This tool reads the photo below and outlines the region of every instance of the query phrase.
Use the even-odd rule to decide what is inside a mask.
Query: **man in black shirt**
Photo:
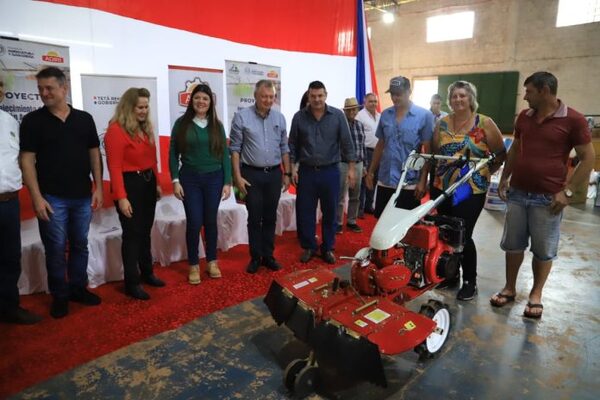
[[[55,319],[68,315],[68,300],[90,305],[98,305],[102,301],[99,297],[87,290],[88,243],[87,238],[92,215],[92,208],[100,208],[103,202],[101,161],[96,127],[90,114],[72,108],[66,101],[68,86],[64,73],[59,68],[49,67],[37,73],[38,90],[45,106],[24,116],[20,129],[20,156],[24,182],[30,192],[34,210],[38,219],[40,234],[45,250],[49,289],[53,297],[50,313]],[[89,176],[91,171],[96,186],[91,196],[92,187]],[[66,258],[67,244],[69,257]]]
[[[336,209],[340,187],[340,176],[339,163],[342,155],[348,163],[348,178],[350,188],[355,186],[355,165],[356,155],[346,118],[342,111],[326,104],[327,92],[322,82],[314,81],[309,84],[309,105],[295,114],[292,121],[289,139],[290,158],[294,165],[292,178],[297,187],[296,212],[298,237],[303,251],[300,261],[306,263],[316,254],[317,246],[315,235],[317,202],[320,201],[323,216],[322,223],[322,235],[321,254],[326,263],[335,264],[335,256],[333,252],[335,242],[336,218]]]

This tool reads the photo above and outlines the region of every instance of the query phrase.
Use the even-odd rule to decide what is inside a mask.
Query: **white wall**
[[[66,45],[70,47],[72,89],[73,106],[81,109],[82,101],[80,74],[108,74],[157,77],[159,134],[169,135],[168,65],[178,65],[224,69],[224,60],[249,61],[282,67],[282,110],[289,124],[310,81],[321,80],[326,85],[329,95],[327,103],[340,108],[345,98],[354,96],[355,86],[355,58],[267,49],[204,36],[89,9],[27,0],[0,0],[0,36],[32,35],[49,39],[36,38],[35,41]],[[95,47],[81,42],[100,44]],[[224,121],[227,127],[230,121]]]

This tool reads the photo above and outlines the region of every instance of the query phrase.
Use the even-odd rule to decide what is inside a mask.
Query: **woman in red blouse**
[[[111,120],[104,139],[112,191],[122,228],[122,253],[126,294],[139,300],[147,300],[151,297],[142,289],[141,282],[153,286],[160,287],[166,284],[153,274],[150,233],[154,220],[156,202],[162,193],[157,181],[157,164],[156,149],[152,126],[149,116],[149,91],[144,88],[130,88],[122,96]]]

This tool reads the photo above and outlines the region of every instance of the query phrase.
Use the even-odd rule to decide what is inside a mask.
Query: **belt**
[[[262,167],[253,166],[246,164],[242,164],[242,167],[251,169],[265,172],[266,173],[279,169],[280,169],[280,165],[278,163],[278,165]]]
[[[153,170],[154,169],[150,168],[145,170],[129,171],[124,171],[123,174],[135,174],[143,178],[146,182],[150,181],[153,175]]]
[[[312,166],[314,165],[301,164],[300,167],[304,169],[310,169],[308,170],[318,171],[334,166],[335,166],[339,163],[335,162],[337,163],[333,163],[324,165]]]
[[[13,191],[15,192],[10,192],[0,193],[0,202],[3,202],[8,201],[14,199],[18,197],[18,191]]]

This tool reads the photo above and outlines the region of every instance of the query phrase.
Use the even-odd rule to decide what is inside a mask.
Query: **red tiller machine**
[[[457,218],[430,214],[445,198],[450,196],[477,171],[493,160],[494,157],[479,159],[412,153],[405,164],[398,188],[389,201],[371,235],[369,246],[358,251],[352,260],[350,281],[341,279],[333,272],[325,268],[296,271],[274,280],[264,300],[277,324],[285,323],[293,332],[296,337],[311,347],[309,358],[293,360],[287,367],[284,374],[284,385],[300,399],[316,390],[319,380],[318,367],[320,363],[334,365],[343,376],[353,379],[363,379],[382,386],[387,386],[381,355],[394,355],[413,349],[423,358],[430,358],[440,352],[448,337],[451,321],[448,306],[436,300],[430,300],[422,305],[418,313],[405,308],[405,303],[436,287],[441,281],[455,276],[464,242],[464,221]],[[425,162],[435,162],[440,159],[468,167],[463,176],[442,195],[411,210],[396,208],[396,201],[404,184],[408,170],[421,170]]]

